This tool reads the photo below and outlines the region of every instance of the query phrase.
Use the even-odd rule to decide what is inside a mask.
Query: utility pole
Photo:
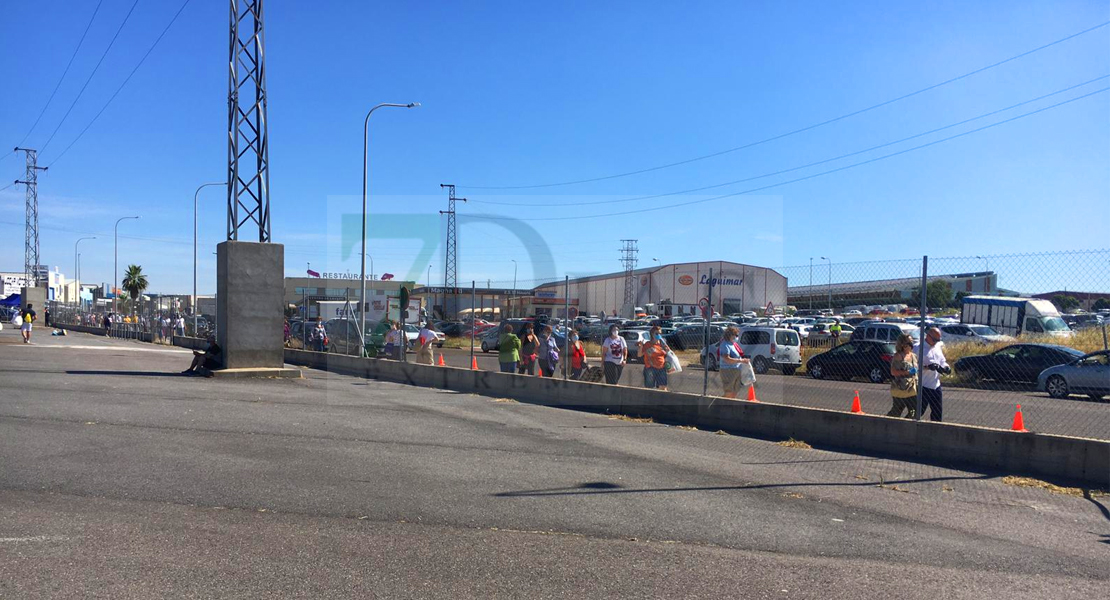
[[[637,244],[638,240],[630,239],[620,240],[624,244],[621,250],[621,262],[624,268],[625,276],[623,308],[626,317],[632,317],[635,300],[635,290],[634,271],[636,267],[638,251]]]
[[[22,151],[26,153],[26,167],[25,180],[16,180],[15,184],[24,184],[26,188],[25,227],[25,276],[28,287],[39,287],[39,276],[38,269],[40,262],[40,257],[37,190],[37,175],[39,170],[46,171],[47,167],[37,167],[37,151],[33,149],[16,147],[13,152]]]
[[[445,253],[444,302],[444,316],[447,317],[448,305],[453,307],[453,317],[457,318],[458,305],[457,274],[457,234],[455,206],[457,201],[467,202],[466,198],[456,198],[454,184],[440,184],[440,188],[447,188],[449,193],[449,209],[439,213],[448,215]],[[451,296],[452,302],[447,302],[448,292]]]
[[[253,229],[257,227],[257,242],[270,242],[270,195],[269,191],[267,94],[265,81],[264,28],[263,0],[230,0],[230,36],[228,140],[227,240],[239,240],[241,226],[248,241],[252,241]]]

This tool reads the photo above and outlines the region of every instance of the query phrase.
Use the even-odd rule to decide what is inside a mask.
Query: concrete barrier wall
[[[1025,433],[954,424],[917,421],[812,408],[729,400],[681,393],[452,368],[286,349],[286,363],[332,372],[411,385],[508,398],[540,405],[636,416],[768,439],[799,439],[816,446],[855,451],[866,454],[1011,474],[1025,475],[1110,489],[1110,442],[1047,434]]]
[[[173,336],[171,339],[172,345],[194,350],[205,350],[207,347],[207,340],[200,338],[180,336]]]
[[[82,325],[66,324],[57,324],[52,327],[66,330],[104,336],[105,332],[104,327],[95,327]],[[153,333],[136,333],[138,334],[121,335],[121,339],[129,339],[151,343],[153,343]]]

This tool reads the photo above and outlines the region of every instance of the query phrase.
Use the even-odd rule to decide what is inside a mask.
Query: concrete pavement
[[[304,380],[222,381],[177,376],[191,353],[77,334],[28,346],[8,342],[7,329],[0,333],[0,529],[0,596],[5,597],[518,597],[659,597],[853,598],[892,594],[908,598],[965,597],[1089,597],[1106,591],[1110,515],[1105,498],[1085,499],[1006,485],[993,476],[779,445],[774,443],[308,371]]]

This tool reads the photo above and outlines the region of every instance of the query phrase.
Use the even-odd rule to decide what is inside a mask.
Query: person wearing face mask
[[[619,329],[615,324],[609,327],[609,336],[602,341],[603,353],[603,365],[606,384],[614,385],[618,384],[625,364],[627,360],[627,344],[623,338],[619,336]]]
[[[648,341],[639,343],[639,350],[644,362],[644,379],[645,387],[667,391],[668,377],[666,370],[666,358],[669,348],[663,339],[660,326],[656,325],[650,329]]]
[[[570,360],[565,362],[565,367],[570,369],[569,379],[580,380],[587,366],[586,354],[582,343],[576,330],[571,329],[569,335],[569,344]]]

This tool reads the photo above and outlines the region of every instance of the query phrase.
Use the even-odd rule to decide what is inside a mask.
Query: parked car
[[[890,377],[890,363],[895,351],[894,343],[865,340],[853,340],[827,351],[813,356],[806,363],[806,371],[813,379],[837,378],[850,379],[854,377],[865,377],[873,383],[881,383]]]
[[[807,339],[826,339],[831,337],[830,327],[832,323],[817,323],[809,331]],[[848,340],[856,329],[853,326],[842,323],[840,339]]]
[[[636,328],[638,329],[628,329],[620,331],[619,336],[625,339],[628,350],[628,354],[627,358],[628,362],[632,362],[643,361],[639,353],[639,343],[646,343],[650,338],[650,329]]]
[[[915,343],[919,341],[920,335],[920,331],[917,327],[904,323],[895,323],[885,322],[883,323],[870,323],[864,326],[857,326],[851,336],[851,340],[886,342],[895,343],[901,334],[906,334],[910,335],[914,339]]]
[[[1000,334],[989,326],[969,324],[956,324],[954,325],[941,325],[939,328],[946,343],[969,342],[985,345],[990,343],[1007,342],[1014,342],[1013,337]]]
[[[324,326],[328,339],[326,352],[351,355],[360,355],[360,343],[359,324],[354,320],[337,318],[325,321]]]
[[[1101,315],[1087,313],[1089,314],[1069,315],[1064,316],[1063,318],[1070,328],[1074,330],[1079,330],[1094,327],[1099,327],[1104,324],[1104,320]]]
[[[1041,372],[1037,380],[1037,391],[1047,392],[1052,398],[1065,398],[1072,394],[1085,393],[1092,399],[1098,401],[1110,395],[1110,352],[1100,351],[1083,356],[1069,363],[1048,368]]]
[[[680,326],[671,334],[665,337],[666,342],[672,349],[677,350],[697,349],[702,347],[705,343],[705,325],[698,324]],[[709,344],[717,343],[721,338],[724,330],[720,325],[709,325]]]
[[[758,374],[764,374],[771,368],[776,368],[786,375],[792,375],[801,365],[801,342],[799,334],[791,329],[771,327],[742,328],[737,341],[746,358],[751,359],[753,370]],[[700,364],[711,370],[719,370],[718,355],[719,341],[700,351]]]
[[[481,335],[480,349],[485,353],[499,351],[499,346],[500,338],[504,325],[508,324],[513,326],[513,331],[516,335],[520,336],[526,324],[532,324],[534,328],[534,333],[539,336],[539,331],[542,327],[536,324],[530,319],[509,319],[498,324],[498,325],[487,330]],[[553,330],[557,343],[562,347],[565,336],[562,332]]]
[[[1036,383],[1041,372],[1051,367],[1069,363],[1083,356],[1082,352],[1069,347],[1046,344],[1013,344],[989,354],[964,357],[956,361],[954,368],[957,374],[972,382],[984,379],[1004,381]]]

